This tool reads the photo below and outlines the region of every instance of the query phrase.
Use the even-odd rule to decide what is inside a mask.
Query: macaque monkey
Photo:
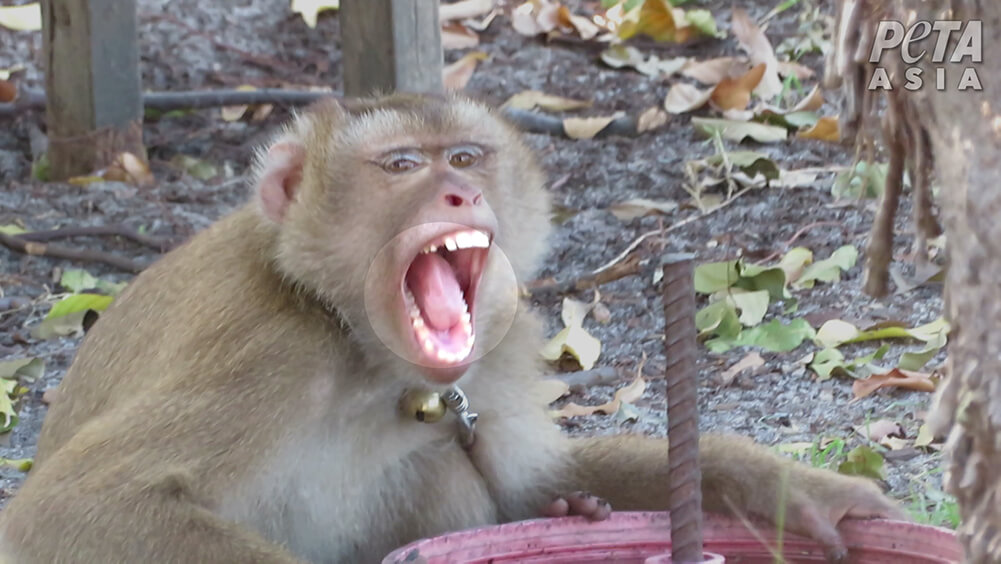
[[[615,510],[667,509],[667,441],[637,436],[572,439],[561,434],[538,390],[542,333],[540,319],[518,303],[515,281],[531,279],[546,251],[549,200],[535,155],[493,109],[460,96],[397,95],[374,99],[319,102],[296,117],[257,158],[252,201],[169,253],[137,277],[88,332],[44,422],[34,469],[0,517],[0,558],[19,563],[376,563],[391,550],[416,539],[471,527],[549,515],[579,514],[598,520]],[[705,509],[782,521],[787,529],[819,539],[835,558],[846,552],[835,526],[842,518],[898,515],[896,507],[871,482],[797,464],[739,437],[705,436],[700,443]]]

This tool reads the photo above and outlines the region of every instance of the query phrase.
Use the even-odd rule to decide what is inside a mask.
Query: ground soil
[[[243,175],[253,150],[290,112],[278,107],[265,121],[251,123],[222,121],[218,109],[147,121],[144,132],[157,183],[144,189],[113,182],[77,186],[31,180],[31,128],[45,126],[42,112],[0,119],[0,224],[21,223],[33,230],[70,226],[122,224],[177,243],[243,202],[250,192]],[[323,14],[316,29],[309,29],[284,0],[238,0],[214,3],[192,0],[138,0],[143,87],[157,91],[255,86],[341,86],[337,15]],[[716,152],[690,127],[688,116],[673,116],[664,128],[641,136],[578,140],[535,134],[526,135],[547,169],[555,201],[569,218],[558,225],[542,277],[576,278],[609,261],[641,234],[699,213],[689,205],[668,216],[621,221],[607,210],[614,203],[636,197],[690,202],[683,186],[683,162]],[[853,402],[850,380],[817,381],[799,360],[814,348],[809,343],[788,354],[765,353],[763,369],[722,386],[717,374],[746,355],[745,349],[715,355],[700,347],[699,404],[701,429],[742,433],[770,445],[839,436],[853,446],[866,442],[852,428],[884,417],[899,422],[913,439],[929,400],[927,393],[890,390]],[[794,232],[816,223],[794,242],[823,257],[846,243],[864,251],[875,205],[873,199],[837,203],[829,192],[834,176],[827,173],[807,188],[751,190],[727,207],[639,247],[654,261],[663,250],[692,252],[699,262],[783,252]],[[594,107],[579,115],[604,115],[620,110],[634,114],[662,102],[671,83],[602,65],[594,48],[519,36],[503,16],[482,34],[480,49],[488,54],[466,89],[496,104],[525,89],[594,100]],[[630,432],[666,435],[662,290],[649,276],[634,276],[606,284],[599,291],[612,316],[606,325],[589,319],[585,327],[603,343],[599,366],[616,366],[621,380],[575,393],[570,399],[582,404],[603,402],[633,376],[646,354],[643,375],[650,385],[636,404],[642,417],[636,422],[621,422],[612,416],[596,415],[562,422],[574,434]],[[3,438],[0,457],[31,457],[44,412],[42,391],[57,384],[72,359],[79,337],[37,341],[28,332],[46,312],[60,269],[82,267],[111,280],[128,280],[130,275],[106,266],[27,256],[0,247],[0,288],[5,296],[24,297],[32,304],[0,314],[0,358],[40,357],[46,361],[45,375],[20,403],[20,423]],[[811,314],[814,319],[897,320],[912,325],[934,320],[941,312],[940,287],[926,286],[877,301],[861,292],[863,257],[839,282],[799,293],[799,315]],[[906,500],[914,489],[938,488],[938,453],[907,449],[888,454],[886,482],[894,496]],[[853,154],[849,146],[791,139],[785,143],[748,147],[769,154],[784,170],[849,164]],[[41,87],[41,34],[0,31],[0,68],[27,65],[18,82],[25,87]],[[706,58],[740,52],[731,37],[688,48],[643,44],[643,49],[665,57],[683,54]],[[144,262],[157,258],[155,250],[107,237],[68,241],[83,248],[98,248]],[[208,181],[196,180],[168,162],[179,153],[216,163],[225,174]],[[798,10],[811,2],[804,2],[773,20],[767,33],[774,44],[796,32]],[[911,240],[906,201],[897,222],[896,262],[902,265]],[[533,303],[550,321],[550,334],[560,330],[560,296],[548,296]],[[7,468],[0,471],[3,499],[15,492],[24,474]],[[706,1],[722,29],[729,29],[730,3]],[[764,14],[775,1],[747,0],[741,4],[756,18]],[[803,61],[819,72],[823,60],[811,54]],[[462,52],[448,51],[447,61],[458,59]],[[589,301],[592,291],[570,296]]]

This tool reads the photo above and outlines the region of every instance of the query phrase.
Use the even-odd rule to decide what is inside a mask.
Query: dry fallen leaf
[[[819,110],[823,106],[824,100],[822,91],[820,89],[819,85],[815,85],[813,89],[799,102],[790,110],[790,112],[811,111]]]
[[[551,31],[557,28],[560,22],[560,5],[552,3],[548,0],[531,0],[523,3],[513,10],[511,17],[512,27],[520,34],[527,36],[533,36]]]
[[[40,3],[35,2],[33,3],[16,6],[8,6],[0,7],[0,27],[4,27],[16,31],[37,31],[42,29],[42,23]]]
[[[291,0],[291,11],[294,13],[299,13],[308,27],[312,28],[316,27],[319,13],[324,11],[339,9],[339,0]]]
[[[745,110],[750,103],[752,91],[756,88],[761,81],[766,69],[766,64],[760,63],[742,75],[734,78],[727,77],[720,81],[712,91],[710,99],[714,106],[722,110]]]
[[[481,15],[489,13],[493,10],[495,0],[463,0],[449,4],[443,3],[439,6],[439,19],[443,22],[451,20],[462,20],[477,17]]]
[[[618,112],[611,116],[583,118],[567,118],[563,120],[563,127],[568,137],[572,139],[590,139],[616,119],[624,116],[625,112]]]
[[[888,419],[882,419],[871,423],[855,426],[854,430],[860,435],[875,442],[881,442],[884,438],[891,437],[903,438],[905,435],[904,430],[899,423]]]
[[[694,61],[690,62],[682,69],[681,74],[686,77],[694,79],[705,85],[715,85],[725,78],[732,75],[735,69],[740,68],[746,68],[745,62],[741,61],[734,57],[721,57],[704,61]]]
[[[780,76],[784,77],[793,76],[799,80],[802,81],[812,78],[814,75],[814,71],[808,67],[799,63],[788,61],[782,61],[778,63],[777,71]]]
[[[557,13],[561,26],[575,30],[582,39],[587,40],[594,38],[602,29],[589,19],[585,17],[573,14],[570,11],[567,7],[561,6]]]
[[[731,29],[742,47],[747,51],[752,64],[766,63],[766,72],[754,92],[761,98],[768,100],[779,94],[783,89],[781,80],[778,75],[778,62],[771,45],[764,33],[759,27],[742,8],[734,7],[732,14],[732,20]]]
[[[666,124],[668,120],[668,115],[658,107],[653,106],[641,113],[637,121],[637,133],[642,133],[656,129]]]
[[[604,404],[593,406],[584,406],[571,402],[559,410],[553,412],[553,417],[570,417],[591,415],[595,413],[613,414],[618,411],[622,403],[631,403],[642,397],[646,384],[644,379],[638,375],[631,383],[616,391],[612,400]]]
[[[15,84],[6,80],[0,80],[0,103],[6,103],[13,102],[17,96],[17,88]]]
[[[895,368],[885,373],[873,374],[863,380],[857,380],[852,384],[852,389],[855,399],[861,399],[884,387],[894,387],[927,392],[934,392],[936,386],[935,381],[931,378],[931,374],[904,370]]]
[[[467,85],[479,61],[487,59],[488,55],[483,52],[476,51],[467,53],[453,63],[445,67],[442,72],[444,85],[448,90],[461,90]]]
[[[479,35],[468,27],[458,22],[447,22],[442,25],[441,34],[441,40],[443,49],[447,50],[454,49],[465,49],[475,47],[479,44]]]
[[[127,152],[123,152],[118,155],[113,162],[100,176],[106,180],[123,182],[139,186],[147,185],[153,182],[154,178],[147,164],[131,153]]]
[[[695,110],[705,105],[711,97],[713,92],[711,89],[705,90],[701,90],[691,84],[685,83],[676,83],[670,88],[664,102],[664,109],[668,112],[674,114],[679,114]]]
[[[232,122],[240,120],[248,110],[249,105],[235,105],[222,107],[220,111],[222,119],[228,122]],[[256,91],[257,88],[251,85],[240,85],[234,89],[238,91]]]
[[[529,90],[512,95],[502,106],[526,110],[531,110],[537,107],[547,111],[564,111],[585,108],[591,106],[591,101],[580,100],[551,95],[541,91]]]
[[[679,206],[677,202],[668,200],[664,201],[658,201],[642,198],[637,198],[613,204],[609,207],[609,211],[617,218],[622,221],[628,221],[640,217],[657,213],[665,214],[669,214],[677,210]]]
[[[750,370],[754,371],[764,365],[764,360],[758,352],[751,352],[720,374],[720,381],[722,386],[729,386],[739,374],[746,370]]]
[[[821,118],[811,127],[798,133],[797,136],[806,139],[812,139],[833,142],[840,142],[840,134],[838,120],[838,116],[827,116]]]

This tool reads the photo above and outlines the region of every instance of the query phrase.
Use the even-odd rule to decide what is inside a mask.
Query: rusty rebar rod
[[[676,564],[703,562],[701,473],[698,452],[699,430],[695,363],[697,351],[697,333],[695,325],[695,304],[693,254],[667,254],[662,257],[664,296],[666,371],[669,451],[669,502],[671,529],[672,562]]]

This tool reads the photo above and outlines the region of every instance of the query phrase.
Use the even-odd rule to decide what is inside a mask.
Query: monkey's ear
[[[297,141],[279,141],[270,147],[264,157],[262,169],[257,188],[259,203],[265,216],[278,223],[282,222],[289,205],[293,202],[302,179],[302,172],[306,151],[304,145]]]

